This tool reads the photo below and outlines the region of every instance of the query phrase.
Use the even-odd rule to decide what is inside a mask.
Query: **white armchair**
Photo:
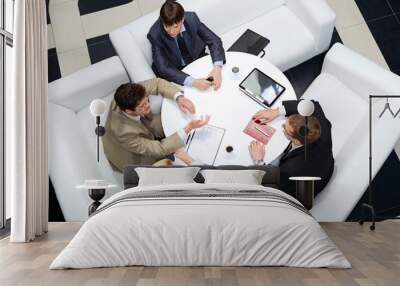
[[[284,71],[301,63],[324,51],[329,47],[335,23],[335,14],[324,0],[253,0],[228,2],[224,0],[205,0],[201,1],[189,0],[180,0],[187,11],[195,11],[203,22],[222,38],[225,49],[229,48],[246,29],[251,29],[269,38],[271,42],[266,49],[266,58]],[[126,69],[132,81],[140,81],[154,76],[151,67],[152,60],[150,44],[146,37],[148,31],[159,15],[159,11],[155,11],[140,18],[110,33],[110,39]]]
[[[77,72],[49,84],[48,126],[49,130],[49,174],[54,186],[55,192],[66,221],[83,221],[88,215],[87,209],[91,201],[86,191],[75,189],[76,186],[83,183],[85,179],[104,179],[113,184],[119,185],[119,188],[107,190],[107,196],[122,189],[122,174],[113,171],[103,152],[101,152],[99,164],[96,160],[96,149],[95,120],[90,113],[89,108],[90,102],[96,98],[103,98],[108,103],[112,100],[115,89],[121,84],[130,81],[118,57],[113,57],[90,66]],[[108,111],[101,119],[103,125],[104,124]]]
[[[341,44],[335,44],[327,54],[323,65],[322,72],[306,91],[303,98],[319,100],[328,118],[332,123],[333,153],[335,160],[335,171],[330,181],[324,190],[317,197],[311,212],[320,221],[344,221],[367,189],[369,180],[368,176],[369,136],[369,95],[389,95],[400,94],[400,77],[365,58],[351,50]],[[391,115],[385,115],[379,120],[378,116],[383,109],[386,99],[374,100],[372,121],[373,137],[373,164],[372,175],[375,176],[393,149],[400,136],[400,126],[398,118],[394,119]],[[397,111],[400,107],[400,100],[391,102],[392,108]]]
[[[336,17],[335,13],[330,7],[325,0],[286,0],[286,4],[291,11],[296,15],[312,34],[316,45],[316,49],[318,53],[323,52],[327,50],[330,44],[335,23]]]

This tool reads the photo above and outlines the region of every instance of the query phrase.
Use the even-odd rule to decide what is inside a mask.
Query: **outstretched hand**
[[[192,120],[189,124],[191,125],[192,129],[200,128],[208,124],[209,120],[210,120],[210,116],[208,115],[204,116],[201,116],[200,119],[194,120]]]
[[[203,127],[203,126],[207,125],[210,119],[210,116],[208,115],[204,116],[201,116],[200,119],[190,121],[184,128],[185,133],[188,134],[194,129]]]

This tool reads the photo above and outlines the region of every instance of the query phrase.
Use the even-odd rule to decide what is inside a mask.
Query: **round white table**
[[[264,108],[239,90],[239,83],[256,67],[286,88],[285,92],[277,100],[272,107],[277,107],[285,100],[296,100],[296,94],[291,84],[284,74],[275,66],[264,59],[246,53],[234,52],[226,52],[226,58],[227,62],[222,69],[222,84],[219,90],[215,91],[211,88],[205,92],[189,87],[183,87],[186,97],[193,101],[196,107],[196,115],[211,115],[209,125],[225,128],[226,131],[220,148],[215,161],[215,165],[233,164],[238,165],[253,165],[248,149],[249,143],[254,139],[242,132],[255,113]],[[161,115],[164,132],[167,137],[186,125],[194,116],[181,112],[175,102],[171,100],[163,100]],[[265,162],[270,163],[282,153],[287,146],[289,142],[284,135],[282,128],[285,118],[279,117],[268,125],[275,128],[276,132],[266,146]],[[205,56],[193,62],[183,70],[195,78],[205,78],[212,69],[212,62],[210,56]],[[231,71],[235,65],[241,70],[236,75]],[[225,146],[231,146],[235,149],[230,153],[226,152]]]

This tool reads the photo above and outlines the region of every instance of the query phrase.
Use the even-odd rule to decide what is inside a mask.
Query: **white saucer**
[[[75,187],[78,189],[105,189],[118,187],[117,185],[111,184],[100,185],[96,185],[82,184],[84,185],[79,185]]]

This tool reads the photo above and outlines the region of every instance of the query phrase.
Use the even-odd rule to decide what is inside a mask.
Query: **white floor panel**
[[[142,15],[143,15],[147,14],[156,10],[159,10],[164,2],[166,1],[162,0],[150,0],[152,1],[146,0],[136,0],[136,2],[138,2]]]
[[[387,69],[389,68],[385,60],[368,27],[366,23],[362,23],[362,24],[339,30],[338,31],[341,38],[345,45],[378,64]]]
[[[48,49],[51,49],[56,47],[54,37],[52,26],[53,25],[49,24],[47,26],[48,43]]]
[[[64,77],[74,72],[90,65],[91,64],[89,54],[87,47],[77,49],[61,53],[58,53],[58,58],[62,77]]]
[[[396,155],[397,153],[397,156],[400,160],[400,141],[398,142],[397,143],[395,149]]]
[[[328,0],[327,2],[336,13],[336,28],[339,29],[345,28],[363,23],[364,23],[364,19],[354,0]]]
[[[78,0],[67,0],[69,1],[57,2],[50,1],[49,8],[49,13],[52,25],[53,33],[56,46],[58,53],[63,53],[68,51],[75,50],[81,48],[86,47],[86,41],[85,36],[83,32],[81,20],[78,5]]]

